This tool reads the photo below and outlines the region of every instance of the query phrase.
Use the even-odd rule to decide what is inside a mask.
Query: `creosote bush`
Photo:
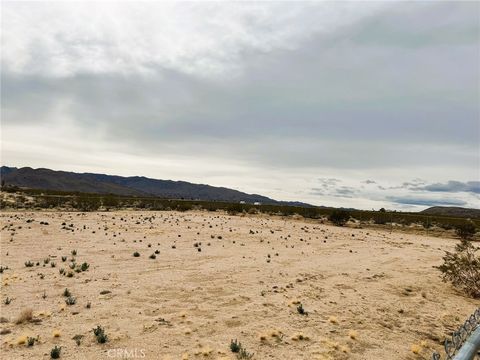
[[[461,290],[469,296],[476,298],[480,298],[480,257],[476,254],[479,249],[474,246],[470,240],[462,239],[460,243],[455,246],[455,252],[446,252],[445,256],[443,257],[444,263],[437,268],[442,272],[443,281],[445,282],[450,281],[453,286]]]

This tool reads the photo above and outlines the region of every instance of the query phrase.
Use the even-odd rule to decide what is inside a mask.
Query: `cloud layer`
[[[105,3],[2,3],[2,164],[40,166],[59,169],[169,178],[222,185],[287,200],[302,200],[321,205],[371,207],[419,208],[438,203],[478,207],[480,162],[479,151],[479,4],[472,2],[364,3],[346,2],[297,3]]]

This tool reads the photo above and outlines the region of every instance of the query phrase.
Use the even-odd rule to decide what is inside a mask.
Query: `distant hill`
[[[127,177],[90,173],[81,173],[58,171],[42,168],[35,169],[28,167],[19,168],[2,166],[0,170],[1,181],[6,185],[13,185],[24,188],[63,191],[75,191],[89,193],[112,194],[128,196],[154,196],[162,198],[236,202],[244,201],[248,203],[259,202],[263,204],[278,204],[300,206],[311,206],[311,205],[299,202],[282,202],[261,195],[244,193],[239,191],[223,187],[217,187],[201,184],[195,184],[183,181],[160,180],[137,176]]]
[[[459,207],[450,207],[434,206],[436,207],[431,207],[420,212],[421,213],[427,215],[441,215],[455,217],[476,218],[480,218],[480,209],[465,208]]]

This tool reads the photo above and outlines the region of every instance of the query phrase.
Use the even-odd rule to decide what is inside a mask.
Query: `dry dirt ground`
[[[54,345],[61,346],[61,359],[237,359],[229,347],[231,339],[237,339],[257,359],[429,359],[433,349],[441,349],[439,342],[474,311],[478,303],[461,295],[442,281],[434,266],[440,264],[444,251],[453,249],[456,240],[350,227],[340,228],[309,220],[254,215],[230,216],[216,212],[154,212],[124,211],[96,213],[52,212],[1,212],[1,265],[9,268],[1,273],[1,359],[48,359]],[[104,328],[109,340],[104,344],[98,344],[91,330],[98,325]],[[14,323],[23,309],[33,309],[33,319],[20,324]],[[84,272],[73,272],[68,265],[74,260],[78,264],[87,263],[91,266]],[[66,287],[76,299],[76,304],[67,306],[63,294]],[[39,337],[31,348],[24,343],[26,337]],[[300,302],[308,314],[302,316],[296,308]],[[72,277],[60,274],[59,270],[72,271]],[[24,266],[27,261],[33,261],[33,267]],[[13,300],[9,305],[4,304],[7,297]],[[79,334],[80,346],[73,338]],[[149,258],[157,249],[156,259]]]

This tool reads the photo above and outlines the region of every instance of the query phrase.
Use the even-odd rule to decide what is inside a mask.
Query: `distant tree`
[[[461,224],[456,226],[456,233],[460,238],[464,239],[468,239],[472,238],[475,234],[476,233],[476,229],[474,224],[470,222],[467,223],[463,224]]]
[[[386,212],[385,207],[384,209],[383,207],[379,209],[379,212],[385,213]]]
[[[329,215],[329,219],[334,225],[338,226],[342,226],[345,225],[350,218],[350,214],[347,211],[343,210],[335,210]]]

